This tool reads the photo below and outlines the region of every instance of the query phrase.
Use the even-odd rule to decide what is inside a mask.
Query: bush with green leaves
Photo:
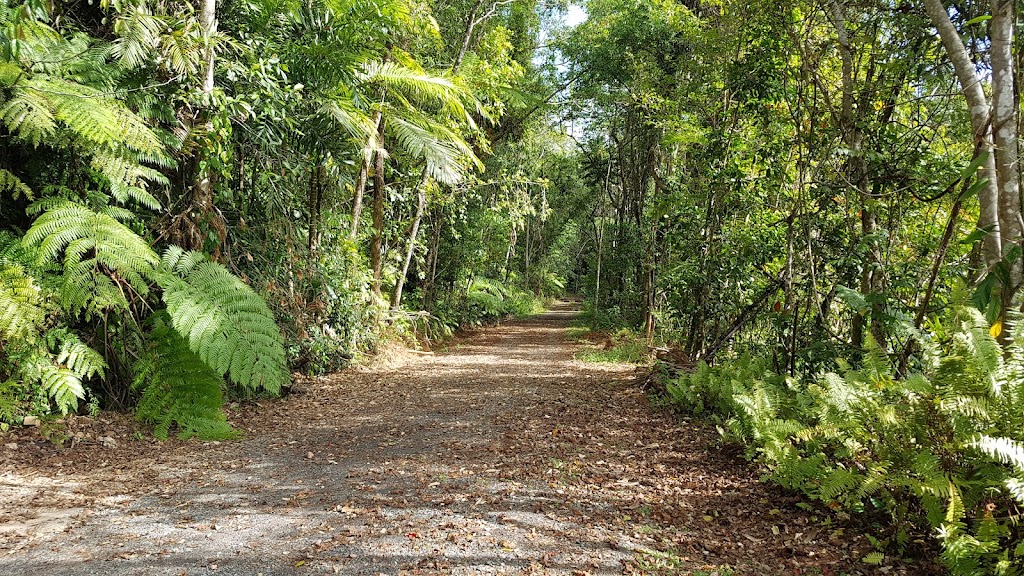
[[[154,424],[158,437],[176,426],[182,436],[225,437],[234,434],[220,410],[225,391],[276,394],[289,378],[280,331],[265,301],[242,280],[205,255],[171,246],[161,254],[152,246],[161,240],[153,211],[163,207],[154,190],[168,191],[182,139],[171,132],[180,125],[159,96],[162,85],[128,90],[151,65],[152,38],[119,37],[114,42],[93,37],[79,28],[74,18],[53,17],[44,5],[4,3],[0,8],[0,121],[7,137],[4,166],[0,168],[0,194],[5,195],[0,245],[0,423],[17,423],[26,415],[66,414],[78,411],[85,400],[94,408],[100,395],[112,404],[139,395],[138,417]],[[152,35],[164,30],[150,13],[133,9],[111,12],[122,31],[143,23]]]
[[[24,388],[39,387],[52,402],[53,409],[62,415],[77,410],[79,401],[87,398],[86,380],[104,377],[108,360],[71,330],[70,325],[118,316],[133,318],[156,304],[151,295],[158,290],[165,307],[149,331],[135,322],[134,328],[146,342],[144,349],[131,351],[143,359],[134,364],[135,386],[142,394],[138,417],[156,424],[156,434],[163,437],[175,423],[183,436],[228,437],[230,429],[220,412],[226,377],[240,392],[277,394],[289,378],[280,332],[265,302],[241,280],[202,254],[170,247],[161,258],[128,224],[134,219],[130,211],[108,206],[94,207],[54,198],[38,202],[33,208],[41,213],[21,240],[5,234],[0,252],[4,273],[0,278],[0,304],[7,312],[3,326],[3,357],[6,375]],[[48,315],[42,308],[44,301],[55,305]],[[17,415],[5,412],[9,421]]]
[[[509,285],[499,280],[482,277],[474,277],[470,283],[465,298],[465,304],[456,324],[479,325],[488,321],[498,320],[510,316],[520,317],[541,312],[544,308],[542,300],[531,293],[513,285]]]
[[[667,386],[670,397],[683,409],[697,414],[713,413],[726,437],[746,445],[748,454],[766,467],[771,481],[801,492],[837,511],[866,512],[888,518],[891,529],[881,541],[898,552],[906,549],[915,533],[926,531],[936,534],[942,546],[942,557],[953,575],[1020,574],[1024,568],[1024,515],[1024,365],[1024,328],[1014,329],[1015,342],[1004,349],[994,339],[983,317],[975,309],[960,308],[922,340],[922,370],[902,377],[894,375],[889,358],[872,345],[857,369],[840,361],[840,372],[823,374],[807,382],[772,374],[764,362],[743,358],[713,368],[702,363],[693,373],[681,375]]]

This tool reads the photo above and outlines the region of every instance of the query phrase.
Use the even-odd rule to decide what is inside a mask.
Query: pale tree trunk
[[[436,211],[432,219],[431,234],[425,268],[425,275],[423,291],[423,301],[428,312],[432,311],[432,306],[434,294],[434,290],[437,274],[437,265],[441,240],[442,226],[444,219],[444,212],[443,207]]]
[[[595,232],[597,239],[597,262],[595,278],[594,309],[595,319],[600,309],[600,299],[601,279],[604,241],[604,221],[598,216],[599,222],[595,222]]]
[[[865,133],[858,127],[865,107],[859,106],[857,112],[853,111],[856,97],[853,47],[847,29],[845,7],[841,0],[833,0],[830,5],[830,17],[836,30],[842,66],[841,78],[842,94],[839,118],[843,141],[849,153],[845,168],[846,184],[857,190],[861,203],[860,217],[861,223],[860,239],[870,238],[877,233],[877,221],[872,202],[863,146]],[[859,287],[860,292],[867,295],[876,291],[876,276],[881,265],[881,256],[876,239],[872,239],[867,259],[863,266]],[[857,348],[863,347],[864,331],[867,323],[864,315],[858,311],[854,314],[851,333],[851,344]],[[877,344],[884,347],[884,335],[879,317],[882,310],[875,309],[876,314],[871,325]],[[790,218],[787,267],[792,268],[792,224],[793,214]],[[786,286],[787,310],[792,286],[792,273],[788,273]],[[864,80],[865,84],[869,83],[872,75],[870,69]],[[864,93],[868,94],[869,88],[865,86]]]
[[[453,73],[457,73],[469,48],[475,27],[482,21],[477,20],[477,13],[484,0],[477,0],[475,3],[468,16],[466,29],[460,49],[454,62],[452,68]]]
[[[192,250],[207,250],[211,231],[217,237],[217,243],[211,254],[215,260],[220,258],[220,249],[226,236],[226,225],[216,209],[213,194],[213,176],[209,170],[202,169],[202,150],[190,157],[191,173],[185,172],[182,179],[183,197],[190,197],[189,202],[181,213],[170,218],[165,235],[170,242]],[[214,89],[214,70],[215,58],[213,40],[217,28],[216,11],[216,0],[202,0],[199,15],[199,23],[204,43],[203,59],[204,65],[199,87],[202,94],[211,95]],[[190,129],[197,132],[204,131],[208,133],[213,131],[210,111],[203,107],[194,112]]]
[[[979,226],[989,230],[983,242],[984,260],[989,267],[1002,258],[1002,236],[999,212],[999,194],[998,175],[991,137],[990,120],[990,107],[974,64],[958,32],[951,22],[942,0],[923,0],[925,9],[932,23],[936,28],[947,53],[952,63],[968,105],[976,150],[987,156],[979,171],[981,177],[988,179],[988,183],[978,194],[980,207]],[[990,25],[996,24],[995,17]]]
[[[991,37],[992,99],[992,125],[995,165],[998,181],[1000,231],[1004,256],[1011,246],[1019,245],[1022,235],[1020,178],[1018,162],[1018,106],[1015,89],[1013,50],[1016,14],[1014,0],[992,0],[989,26]],[[1011,267],[1011,286],[1005,287],[1003,298],[1004,306],[1008,306],[1021,283],[1021,260],[1019,257]]]
[[[374,148],[383,149],[382,126],[383,120],[382,111],[378,109],[372,113],[372,123],[374,127],[372,134],[377,136],[376,143],[371,139],[368,143],[369,150],[362,156],[359,172],[354,186],[352,220],[349,235],[350,239],[355,240],[358,234],[358,230],[370,165],[375,155],[381,154],[380,150],[374,150]],[[389,47],[383,58],[383,63],[388,63],[391,59],[392,49]],[[385,92],[382,88],[379,97],[382,105],[385,96]]]
[[[384,177],[384,154],[378,153],[375,158],[374,175],[373,227],[374,232],[371,244],[371,265],[373,273],[372,290],[375,296],[381,299],[382,264],[384,196],[386,192],[386,185]],[[383,143],[383,126],[381,126],[377,135]]]
[[[379,156],[380,152],[376,152],[371,149],[362,156],[360,168],[354,188],[353,201],[352,219],[349,236],[353,240],[357,238],[360,219],[363,206],[363,200],[368,177],[371,159],[375,154]],[[382,123],[382,112],[378,110],[373,113],[372,120],[375,132],[379,135]],[[379,140],[377,145],[380,146]]]
[[[508,283],[510,277],[511,267],[510,269],[511,258],[514,254],[518,235],[515,222],[510,228],[509,241],[509,245],[506,251],[506,255],[504,260],[503,273],[504,283]]]
[[[202,93],[207,95],[212,94],[214,87],[214,68],[215,60],[212,37],[216,32],[217,28],[216,11],[216,0],[203,0],[201,8],[200,25],[203,37],[206,43],[204,56],[205,67],[202,85]],[[194,207],[199,210],[205,215],[213,211],[212,185],[211,176],[207,170],[197,174],[194,189]],[[206,130],[212,130],[212,124],[209,119],[209,114],[204,112],[202,120]]]
[[[429,178],[428,170],[424,168],[420,181],[416,188],[417,194],[417,207],[410,232],[406,253],[403,266],[396,283],[392,297],[391,304],[391,309],[398,309],[400,305],[405,281],[415,250],[419,229],[426,203],[426,189]]]

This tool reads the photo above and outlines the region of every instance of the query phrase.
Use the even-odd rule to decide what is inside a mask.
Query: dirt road
[[[129,417],[76,418],[40,439],[40,430],[18,431],[0,440],[0,573],[12,576],[47,574],[159,575],[228,574],[624,574],[644,573],[829,574],[856,563],[863,542],[793,506],[794,500],[758,483],[754,473],[732,454],[720,454],[707,426],[689,423],[651,404],[635,386],[633,366],[586,364],[573,359],[579,344],[567,340],[564,332],[575,312],[565,302],[545,315],[475,332],[433,355],[419,356],[393,369],[355,370],[303,384],[287,399],[234,406],[228,414],[246,438],[229,443],[156,442],[137,433]]]

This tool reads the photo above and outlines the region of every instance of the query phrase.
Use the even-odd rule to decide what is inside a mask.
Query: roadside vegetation
[[[861,515],[878,525],[874,562],[939,550],[951,574],[1024,574],[1024,356],[1020,346],[1024,275],[1020,144],[1020,18],[1015,1],[589,0],[583,6],[537,0],[107,1],[0,1],[0,377],[0,429],[101,410],[131,411],[159,437],[236,438],[222,410],[226,402],[272,397],[289,388],[293,374],[326,375],[399,339],[443,339],[459,328],[537,312],[546,298],[578,294],[588,311],[581,361],[643,363],[658,356],[667,393],[680,410],[707,418],[772,480],[836,515]]]

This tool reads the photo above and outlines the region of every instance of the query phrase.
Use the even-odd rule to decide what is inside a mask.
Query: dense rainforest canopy
[[[325,374],[390,340],[447,337],[456,327],[538,310],[545,297],[579,294],[592,327],[659,348],[670,357],[667,392],[685,411],[708,414],[779,482],[839,512],[865,512],[889,519],[879,552],[913,550],[922,532],[937,536],[948,564],[957,574],[1020,574],[1024,567],[1020,506],[1024,506],[1024,350],[1016,343],[1022,299],[1019,76],[1023,62],[1013,0],[591,0],[583,6],[533,0],[199,0],[7,1],[0,6],[0,422],[5,428],[31,416],[128,407],[162,435],[230,437],[235,433],[220,411],[225,398],[278,394],[294,373]]]

